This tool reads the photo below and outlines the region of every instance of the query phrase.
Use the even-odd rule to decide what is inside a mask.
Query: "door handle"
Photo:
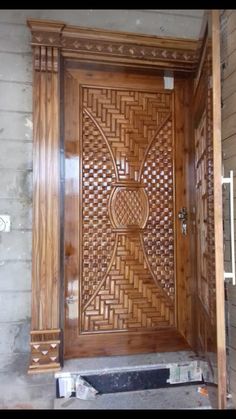
[[[185,207],[183,207],[179,210],[178,215],[178,217],[181,222],[181,230],[183,235],[187,235],[187,221],[188,217],[187,210]]]
[[[231,254],[232,272],[224,272],[224,279],[232,279],[232,285],[236,285],[235,270],[235,252],[234,231],[234,206],[233,185],[233,170],[230,170],[230,175],[228,178],[224,177],[222,177],[222,184],[229,184],[230,186],[230,192],[229,196],[230,202],[230,236],[231,246]]]

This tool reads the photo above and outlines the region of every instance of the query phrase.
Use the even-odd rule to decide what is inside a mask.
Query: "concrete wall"
[[[143,33],[162,36],[170,36],[190,38],[197,38],[200,30],[202,10],[58,10],[1,10],[0,17],[0,174],[1,183],[0,192],[0,214],[10,214],[12,221],[12,229],[10,233],[0,233],[0,354],[1,358],[0,369],[0,407],[51,407],[55,392],[52,374],[26,376],[29,348],[29,341],[31,272],[31,221],[32,187],[32,78],[30,33],[26,25],[26,17],[32,17],[62,20],[69,24],[92,27]]]
[[[222,66],[222,137],[223,159],[224,172],[225,176],[229,176],[229,170],[234,170],[234,205],[236,210],[236,10],[227,10],[223,12],[221,20],[222,32],[221,58]],[[230,390],[232,394],[235,407],[236,405],[236,289],[230,284],[227,288],[227,302],[228,338],[229,362],[229,378]],[[225,266],[227,270],[231,270],[230,252],[229,199],[229,189],[225,190],[224,223],[225,247]]]
[[[31,226],[32,180],[32,78],[30,36],[29,31],[25,24],[26,16],[32,16],[39,17],[39,11],[30,10],[19,13],[5,10],[0,12],[0,150],[0,177],[1,181],[0,194],[0,214],[10,214],[12,222],[12,228],[10,233],[0,233],[0,388],[0,407],[11,407],[26,408],[31,406],[38,407],[51,407],[54,394],[53,377],[49,375],[44,377],[30,377],[26,375],[29,349],[30,308],[31,296]]]

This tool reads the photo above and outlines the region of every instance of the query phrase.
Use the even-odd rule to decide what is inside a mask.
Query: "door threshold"
[[[86,387],[90,387],[92,392],[99,395],[110,393],[138,391],[172,387],[176,385],[180,386],[196,384],[203,384],[203,379],[201,361],[193,351],[177,351],[179,352],[153,353],[135,355],[106,357],[100,358],[74,359],[66,362],[62,371],[55,374],[56,382],[56,393],[58,398],[76,397],[81,398],[79,394],[77,396],[77,382],[81,388],[81,384],[85,393],[88,389]]]
[[[65,360],[64,365],[60,372],[55,373],[55,377],[60,377],[67,373],[86,374],[92,374],[110,371],[140,370],[154,368],[162,368],[174,363],[183,364],[189,363],[200,359],[193,351],[189,350],[190,351],[161,352],[130,355],[114,356],[81,358]]]

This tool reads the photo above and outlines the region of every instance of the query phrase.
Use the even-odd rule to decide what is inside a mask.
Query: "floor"
[[[2,370],[0,374],[0,409],[84,409],[173,409],[203,409],[210,407],[207,397],[198,393],[198,386],[194,385],[151,390],[139,391],[125,393],[107,394],[102,395],[91,401],[75,399],[56,399],[56,376],[52,373],[27,375],[27,370],[29,359],[29,355],[23,357],[16,356],[10,360],[6,359],[2,359]],[[180,351],[182,352],[154,353],[141,355],[125,356],[90,358],[86,358],[75,360],[67,360],[62,370],[55,375],[74,372],[80,374],[88,372],[93,373],[111,371],[131,370],[140,369],[151,368],[158,365],[161,367],[175,363],[184,364],[193,362],[197,359],[194,353],[190,351]]]
[[[210,405],[207,396],[201,395],[198,391],[199,385],[192,384],[190,385],[175,386],[168,388],[164,388],[152,390],[137,391],[98,395],[95,400],[81,400],[73,397],[68,399],[63,398],[54,400],[54,409],[67,409],[79,410],[104,409],[128,409],[132,410],[137,409],[203,409],[209,409]],[[67,360],[62,370],[54,376],[59,377],[69,374],[102,373],[114,371],[118,371],[147,369],[159,367],[161,368],[176,365],[174,364],[185,365],[190,365],[198,359],[194,353],[190,351],[181,351],[177,352],[155,353],[126,356],[105,357],[97,358],[87,358],[76,360]]]
[[[82,400],[74,398],[68,399],[56,399],[54,403],[54,409],[79,410],[91,410],[95,409],[104,410],[122,409],[127,410],[172,409],[209,409],[211,408],[207,397],[198,393],[198,386],[194,385],[187,386],[184,386],[172,388],[150,390],[122,393],[110,394],[106,394],[99,396],[94,400]]]

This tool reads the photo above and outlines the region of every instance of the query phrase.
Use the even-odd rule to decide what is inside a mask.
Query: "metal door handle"
[[[178,213],[178,217],[181,221],[181,226],[182,234],[185,235],[187,234],[187,217],[188,219],[187,209],[184,207],[182,207]]]
[[[226,178],[222,176],[222,184],[229,184],[230,186],[230,196],[229,194],[230,202],[230,232],[231,238],[230,236],[231,246],[231,254],[232,272],[224,272],[224,279],[232,279],[232,285],[236,285],[235,272],[235,252],[234,231],[234,206],[233,185],[233,170],[231,170],[230,173],[230,177]]]

